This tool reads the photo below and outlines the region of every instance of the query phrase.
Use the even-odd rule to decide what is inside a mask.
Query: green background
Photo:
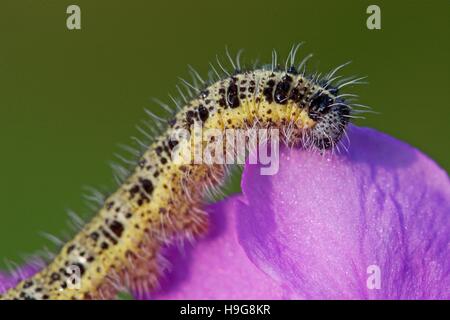
[[[450,164],[448,141],[450,70],[449,49],[450,1],[230,1],[121,1],[1,0],[0,5],[0,247],[0,266],[6,267],[3,258],[20,263],[22,254],[31,253],[51,244],[39,234],[45,232],[56,235],[70,234],[66,210],[70,208],[84,216],[90,214],[82,197],[83,186],[93,186],[112,191],[114,187],[111,171],[107,163],[114,159],[113,154],[120,151],[118,143],[130,144],[129,137],[137,133],[135,127],[145,115],[142,108],[155,108],[150,98],[155,97],[165,100],[169,92],[174,93],[178,76],[186,76],[188,63],[205,75],[209,63],[228,46],[232,52],[244,47],[244,60],[269,61],[272,48],[276,48],[284,58],[294,42],[306,41],[300,55],[315,53],[314,64],[323,72],[351,59],[353,63],[343,72],[348,75],[368,75],[370,84],[354,89],[361,97],[361,103],[368,104],[381,113],[358,123],[386,132],[423,150],[448,171]],[[77,4],[81,7],[82,30],[69,31],[66,27],[66,9],[69,4]],[[366,25],[366,8],[371,3],[381,6],[382,30],[367,30]]]

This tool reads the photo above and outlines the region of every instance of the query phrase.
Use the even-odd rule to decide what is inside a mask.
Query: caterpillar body
[[[209,164],[179,164],[173,161],[171,156],[175,148],[181,153],[192,141],[182,143],[173,139],[173,131],[182,128],[189,130],[195,125],[223,130],[230,128],[242,129],[253,128],[279,128],[285,141],[294,146],[323,150],[333,148],[340,140],[355,111],[348,98],[351,94],[339,94],[339,89],[345,85],[358,83],[359,79],[348,79],[337,83],[335,74],[342,66],[335,69],[323,77],[319,75],[309,76],[305,74],[305,59],[296,67],[295,55],[299,46],[294,46],[290,52],[284,68],[278,67],[276,53],[272,58],[272,65],[241,71],[239,58],[229,60],[235,72],[230,73],[218,63],[224,74],[219,74],[214,66],[212,78],[205,82],[194,70],[194,78],[198,79],[199,85],[186,85],[188,90],[193,92],[169,121],[164,132],[157,137],[140,157],[134,170],[115,192],[108,196],[95,216],[81,228],[72,240],[63,245],[58,255],[39,272],[30,278],[23,280],[0,297],[4,299],[106,299],[113,298],[119,289],[124,287],[134,292],[144,292],[154,289],[164,269],[164,260],[161,254],[161,248],[175,239],[195,238],[207,231],[208,219],[202,208],[205,194],[212,186],[220,186],[226,177],[227,165]],[[67,269],[75,266],[79,272],[79,288],[68,288],[69,279],[73,274]]]

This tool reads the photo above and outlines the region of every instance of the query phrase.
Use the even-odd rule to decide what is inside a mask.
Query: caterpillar
[[[176,106],[169,120],[165,120],[157,116],[155,127],[164,121],[165,128],[161,132],[138,158],[136,167],[121,183],[118,190],[106,197],[95,216],[79,230],[73,239],[64,244],[54,259],[32,277],[25,279],[2,295],[1,299],[109,299],[114,297],[120,289],[125,287],[134,292],[153,291],[164,271],[165,261],[161,252],[163,247],[180,239],[196,239],[208,230],[208,218],[203,208],[207,191],[223,185],[228,173],[228,166],[223,164],[181,163],[173,162],[173,152],[181,153],[192,144],[192,137],[184,141],[174,139],[174,132],[182,128],[191,132],[194,125],[222,130],[230,129],[267,128],[279,128],[284,141],[290,146],[323,151],[337,147],[351,118],[356,117],[358,104],[352,102],[355,95],[339,93],[342,87],[360,83],[361,78],[343,78],[335,75],[345,64],[338,67],[323,76],[319,73],[307,74],[306,65],[310,55],[297,64],[296,55],[300,45],[295,45],[291,49],[283,66],[278,63],[277,52],[272,52],[272,64],[241,69],[240,52],[235,59],[226,53],[233,71],[228,71],[218,58],[216,65],[211,64],[210,79],[204,80],[195,70],[191,69],[194,85],[183,80],[184,89],[179,88],[181,101],[173,99]],[[79,273],[79,287],[73,290],[70,286],[74,266]],[[201,142],[207,145],[210,140]]]

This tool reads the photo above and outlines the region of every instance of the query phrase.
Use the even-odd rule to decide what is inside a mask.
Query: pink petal
[[[41,260],[37,259],[32,259],[30,262],[23,266],[19,267],[13,271],[9,273],[0,271],[0,294],[2,294],[19,283],[21,281],[33,275],[37,272],[42,268],[44,264]]]
[[[293,150],[283,149],[280,156],[280,170],[276,176],[260,176],[259,166],[245,166],[242,187],[247,201],[239,205],[238,231],[240,242],[251,260],[255,265],[280,283],[288,286],[301,298],[328,299],[344,298],[349,299],[383,298],[388,299],[426,299],[450,297],[450,186],[447,174],[426,156],[406,144],[371,129],[352,127],[349,134],[351,143],[349,155],[332,157]],[[380,268],[380,290],[367,285],[370,268]]]
[[[204,238],[198,241],[194,246],[185,247],[183,255],[177,248],[172,248],[168,256],[174,268],[161,283],[162,290],[154,294],[139,298],[175,299],[283,299],[283,289],[267,275],[261,272],[257,268],[247,257],[244,251],[238,242],[235,223],[235,206],[238,201],[238,197],[232,197],[225,201],[213,205],[208,209],[211,213],[211,226],[209,234]]]

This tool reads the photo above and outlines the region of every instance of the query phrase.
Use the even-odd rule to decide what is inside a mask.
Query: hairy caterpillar
[[[277,64],[277,53],[273,52],[271,65],[242,70],[238,55],[235,60],[227,54],[233,69],[232,74],[217,61],[223,75],[212,65],[212,75],[206,82],[192,69],[193,77],[199,84],[192,85],[182,80],[187,90],[179,92],[183,99],[183,105],[174,100],[178,110],[168,122],[166,130],[160,134],[139,158],[135,169],[123,182],[117,191],[108,196],[94,218],[82,227],[72,240],[65,244],[53,261],[31,278],[25,279],[0,297],[4,299],[87,299],[112,298],[122,286],[134,291],[153,290],[163,270],[164,261],[160,253],[162,247],[176,239],[193,238],[205,232],[208,223],[206,214],[202,209],[205,194],[209,189],[222,184],[227,172],[226,165],[208,164],[178,164],[172,160],[173,150],[186,148],[192,141],[181,142],[173,139],[173,131],[180,129],[192,130],[194,125],[223,130],[231,128],[245,129],[252,128],[279,128],[286,143],[293,146],[323,150],[334,148],[344,134],[349,120],[359,111],[352,108],[361,105],[351,103],[352,94],[340,94],[338,90],[347,85],[360,83],[360,79],[338,79],[336,72],[346,64],[341,65],[323,77],[319,74],[305,75],[307,57],[296,66],[297,45],[292,47],[283,69]],[[76,267],[79,272],[80,279],[78,288],[68,288],[72,267]]]

